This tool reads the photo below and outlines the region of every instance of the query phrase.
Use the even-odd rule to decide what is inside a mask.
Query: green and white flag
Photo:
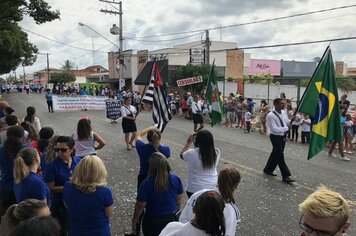
[[[215,71],[215,67],[214,63],[213,63],[208,81],[206,92],[206,97],[208,101],[209,105],[211,105],[211,122],[212,126],[213,126],[221,122],[222,118],[223,111],[222,106],[222,101],[221,101],[218,89],[217,82],[217,77]]]

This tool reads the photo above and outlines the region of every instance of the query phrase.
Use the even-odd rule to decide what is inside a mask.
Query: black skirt
[[[202,124],[203,122],[203,118],[201,114],[193,114],[193,120],[194,124]]]
[[[122,123],[123,133],[125,133],[136,132],[137,130],[136,124],[134,120],[131,120],[123,118]]]

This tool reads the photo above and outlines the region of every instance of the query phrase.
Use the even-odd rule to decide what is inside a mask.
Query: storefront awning
[[[147,62],[144,67],[139,74],[134,82],[136,86],[137,85],[148,85],[150,82],[152,70],[153,65],[154,61],[149,61],[151,62]],[[168,80],[168,60],[159,60],[155,62],[157,63],[163,82]]]

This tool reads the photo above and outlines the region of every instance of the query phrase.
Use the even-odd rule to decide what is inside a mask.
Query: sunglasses
[[[62,153],[67,151],[70,149],[68,148],[54,148],[54,151],[57,152],[62,152]]]

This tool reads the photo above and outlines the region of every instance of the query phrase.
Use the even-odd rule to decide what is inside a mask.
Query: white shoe
[[[332,154],[328,153],[328,156],[334,158],[338,157],[336,155],[331,153]]]
[[[343,156],[339,158],[342,160],[345,161],[350,161],[350,159],[344,156]]]

